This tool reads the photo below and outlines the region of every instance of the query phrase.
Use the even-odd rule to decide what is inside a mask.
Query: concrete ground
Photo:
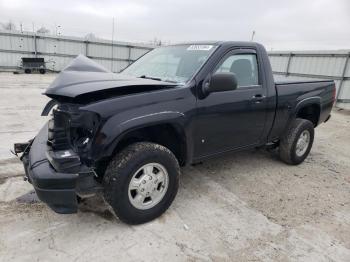
[[[233,154],[192,167],[182,169],[181,184],[177,197],[168,211],[161,217],[145,225],[131,226],[121,223],[111,212],[100,195],[82,202],[78,214],[68,215],[56,214],[37,200],[30,184],[22,180],[23,169],[19,161],[12,157],[8,150],[14,142],[25,141],[34,136],[45,120],[40,113],[47,99],[40,94],[56,75],[14,75],[3,72],[0,76],[0,254],[0,261],[189,261],[350,261],[350,113],[334,111],[331,121],[317,128],[314,146],[309,156],[304,163],[298,166],[288,166],[278,160],[277,156],[262,150]]]

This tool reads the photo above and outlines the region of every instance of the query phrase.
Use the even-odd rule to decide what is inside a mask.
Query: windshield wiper
[[[139,76],[139,78],[149,79],[153,80],[162,81],[162,79],[160,78],[152,77],[144,75],[140,75],[142,76]]]
[[[162,81],[172,83],[177,83],[179,82],[171,80],[165,79],[164,79],[153,77],[148,76],[144,75],[142,75],[137,78],[140,78],[149,79],[158,81]]]

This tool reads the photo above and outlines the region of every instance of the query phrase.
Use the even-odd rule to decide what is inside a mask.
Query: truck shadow
[[[181,174],[179,193],[186,187],[186,190],[192,191],[191,187],[193,184],[189,182],[201,174],[216,180],[220,177],[222,179],[227,179],[234,178],[239,168],[239,173],[252,173],[259,172],[262,166],[267,166],[272,164],[271,162],[275,162],[274,164],[279,163],[278,155],[274,152],[268,152],[264,150],[252,150],[244,152],[229,153],[219,158],[211,159],[193,166],[188,166],[181,169],[182,176]],[[95,196],[79,200],[78,213],[87,214],[93,214],[107,221],[121,223],[114,213],[110,206],[104,201],[102,193]],[[36,195],[34,190],[29,192],[16,198],[16,202],[20,204],[33,205],[41,202]]]
[[[180,180],[181,181],[179,191],[179,195],[186,184],[187,190],[191,191],[191,183],[186,183],[199,175],[198,172],[203,174],[203,175],[215,178],[215,176],[223,176],[227,179],[233,178],[238,166],[241,172],[246,173],[250,172],[251,173],[259,172],[262,166],[267,166],[272,164],[273,161],[276,164],[281,163],[280,165],[284,165],[284,164],[279,161],[278,155],[274,151],[270,152],[262,149],[253,150],[244,152],[229,153],[219,158],[212,159],[196,165],[185,167],[181,169],[182,176]],[[108,221],[119,221],[110,207],[104,200],[102,194],[100,194],[93,197],[84,199],[79,204],[79,210],[78,212],[94,214]]]
[[[112,210],[109,206],[104,200],[102,195],[100,194],[99,194],[92,197],[84,199],[81,200],[79,204],[79,208],[78,212],[95,214],[96,215],[101,218],[108,221],[114,221],[118,222],[119,220],[114,214]]]

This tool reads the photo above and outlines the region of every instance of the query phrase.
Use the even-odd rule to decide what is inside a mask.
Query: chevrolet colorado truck
[[[45,107],[44,114],[50,112],[51,118],[34,139],[14,145],[16,154],[22,153],[21,157],[27,178],[34,187],[38,197],[57,213],[75,213],[78,209],[78,199],[100,193],[122,221],[131,224],[140,224],[156,218],[168,209],[177,194],[181,166],[192,164],[230,152],[266,146],[276,148],[282,161],[294,165],[302,163],[311,150],[314,138],[314,128],[329,119],[335,96],[336,89],[333,81],[275,82],[267,54],[263,46],[252,42],[198,42],[160,47],[147,53],[118,74],[113,73],[86,57],[80,55],[60,73],[44,94],[53,100]]]

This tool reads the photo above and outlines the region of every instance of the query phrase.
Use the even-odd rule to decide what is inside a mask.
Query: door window
[[[258,76],[258,70],[257,59],[255,54],[232,54],[224,59],[222,63],[218,66],[215,72],[231,72],[235,74],[237,79],[238,84],[238,88],[250,86],[258,85],[259,81]]]

